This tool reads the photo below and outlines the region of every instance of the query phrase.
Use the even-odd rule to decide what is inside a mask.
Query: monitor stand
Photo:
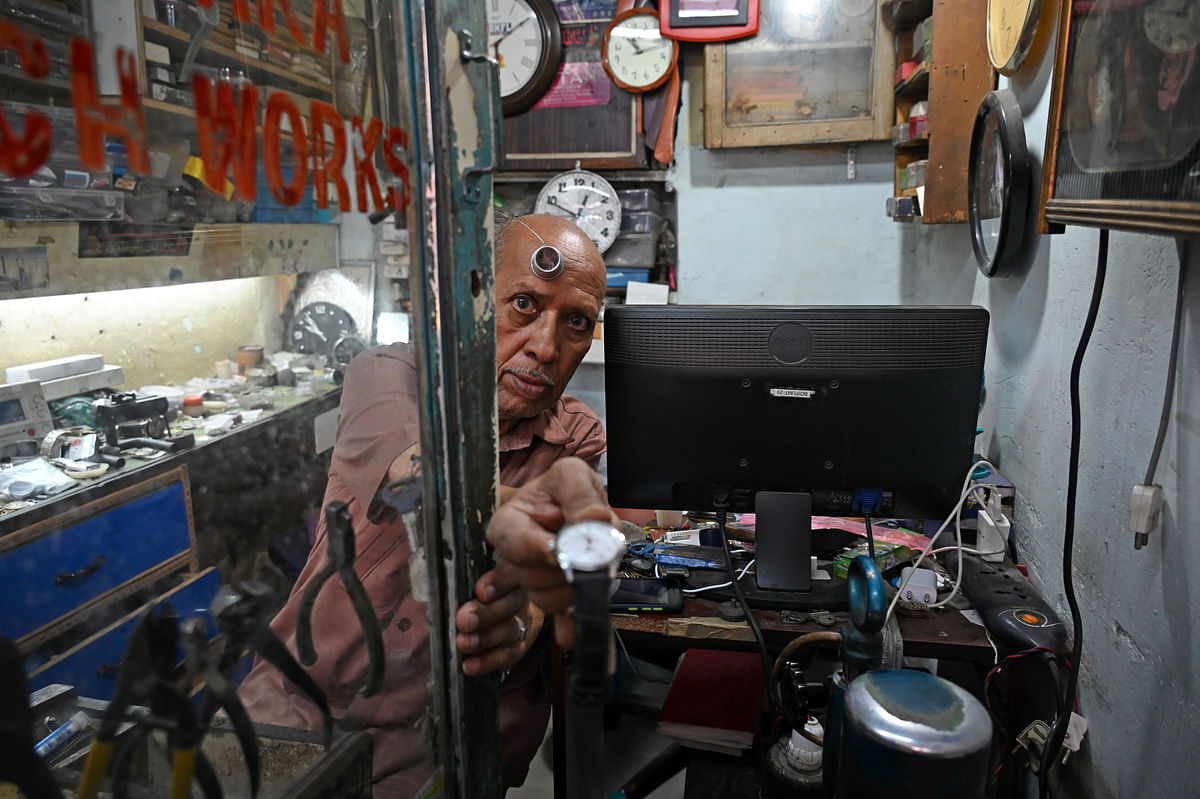
[[[808,493],[759,491],[755,496],[755,534],[756,580],[760,595],[766,591],[805,592],[811,590],[812,520],[812,497]]]

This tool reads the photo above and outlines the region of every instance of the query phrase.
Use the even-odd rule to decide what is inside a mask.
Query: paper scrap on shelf
[[[665,284],[628,281],[625,300],[626,305],[643,304],[668,304],[669,286]]]

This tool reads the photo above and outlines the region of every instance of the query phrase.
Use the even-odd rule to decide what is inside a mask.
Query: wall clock
[[[333,359],[335,345],[344,339],[356,337],[356,326],[350,314],[339,306],[329,302],[313,302],[300,309],[289,322],[287,333],[290,348],[296,352],[322,355]]]
[[[986,95],[977,113],[971,141],[968,171],[968,216],[972,243],[980,271],[988,277],[1007,275],[1021,267],[1029,251],[1028,245],[1032,229],[1030,211],[1031,166],[1027,149],[1020,107],[1014,94],[1008,89],[994,91]]]
[[[569,219],[581,228],[603,254],[610,247],[620,231],[621,219],[621,205],[619,197],[610,183],[598,174],[577,167],[554,176],[540,190],[535,205],[535,213],[549,214]]]
[[[503,115],[509,116],[521,113],[536,104],[556,78],[563,53],[562,34],[556,10],[550,0],[487,0],[488,51],[497,60]]]
[[[1012,75],[1018,71],[1032,47],[1042,14],[1043,0],[988,0],[988,13],[987,38],[989,58],[993,66],[1003,74]]]
[[[618,14],[606,30],[603,38],[601,50],[603,65],[610,78],[617,86],[634,93],[649,91],[665,83],[677,67],[679,44],[674,40],[661,36],[658,11],[650,8],[641,7],[627,10]]]

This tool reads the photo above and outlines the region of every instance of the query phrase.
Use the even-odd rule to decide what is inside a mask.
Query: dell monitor
[[[627,305],[607,308],[604,323],[606,416],[609,500],[615,507],[761,513],[756,521],[759,587],[804,590],[808,584],[808,515],[865,515],[858,499],[869,498],[875,518],[943,519],[955,506],[973,456],[989,316],[979,307],[875,306],[808,306],[804,307]],[[766,534],[764,520],[776,531],[781,521],[802,515],[805,530]],[[764,580],[764,567],[785,577]]]

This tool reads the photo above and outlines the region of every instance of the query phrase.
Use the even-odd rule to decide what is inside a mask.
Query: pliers
[[[188,677],[187,684],[195,684],[198,679],[203,680],[207,690],[199,715],[199,722],[206,731],[217,707],[224,709],[233,726],[246,762],[252,797],[256,797],[260,782],[260,768],[257,738],[253,725],[232,684],[226,675],[236,665],[241,653],[224,646],[215,658],[210,656],[208,637],[203,619],[192,617],[183,622],[181,629]]]
[[[300,606],[296,629],[296,643],[300,662],[310,666],[318,660],[312,637],[311,618],[316,599],[325,582],[336,572],[339,576],[348,594],[362,628],[369,655],[368,669],[365,682],[359,692],[366,698],[378,693],[382,685],[384,666],[384,648],[381,628],[370,599],[354,568],[356,552],[352,518],[344,502],[330,502],[325,509],[329,548],[327,562],[305,589]]]
[[[194,776],[208,799],[221,799],[222,793],[215,771],[199,749],[204,729],[184,689],[175,685],[173,676],[178,640],[178,619],[168,606],[150,608],[138,621],[131,633],[118,676],[117,688],[102,717],[99,729],[88,753],[77,794],[80,799],[94,799],[103,778],[112,767],[114,797],[124,797],[128,790],[127,776],[132,753],[153,727],[165,730],[172,753],[172,772],[169,799],[187,799]],[[135,728],[114,758],[121,722],[135,721]],[[150,712],[131,714],[134,705],[144,705]]]
[[[267,616],[271,606],[272,590],[265,585],[255,581],[238,583],[237,589],[223,584],[209,608],[217,625],[227,636],[224,661],[229,658],[235,661],[244,648],[249,648],[277,669],[312,700],[323,715],[324,743],[327,749],[332,739],[332,717],[325,694],[304,668],[293,658],[285,645],[268,625]]]

